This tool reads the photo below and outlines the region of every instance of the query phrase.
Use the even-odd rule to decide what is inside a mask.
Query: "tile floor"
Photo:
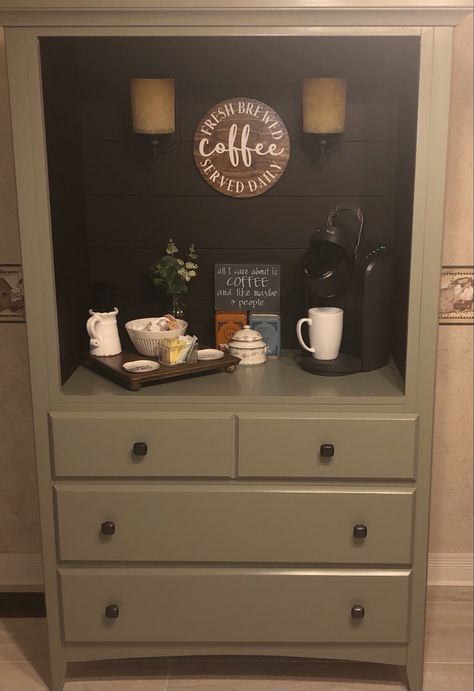
[[[65,691],[344,691],[401,691],[406,688],[401,681],[398,668],[371,664],[330,662],[282,658],[191,658],[132,660],[69,665]],[[430,591],[428,610],[424,691],[473,691],[473,642],[472,629],[473,615],[472,590],[458,588],[454,589],[441,588]],[[0,619],[0,691],[37,691],[45,689],[48,676],[46,630],[45,619],[9,619]]]

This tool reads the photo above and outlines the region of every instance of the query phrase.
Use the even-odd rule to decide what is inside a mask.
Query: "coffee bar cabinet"
[[[308,0],[245,2],[144,0],[140,3],[71,0],[0,0],[0,20],[5,28],[26,301],[51,667],[51,691],[63,689],[69,662],[107,659],[195,655],[267,655],[375,662],[399,666],[411,691],[422,691],[424,632],[434,377],[453,30],[471,8],[466,0]],[[196,242],[201,268],[185,309],[202,344],[212,344],[214,263],[260,261],[281,264],[282,357],[259,366],[165,382],[131,392],[82,366],[91,285],[102,282],[116,285],[120,327],[129,319],[167,312],[166,296],[149,288],[149,268],[171,236],[182,246]],[[368,240],[391,248],[393,274],[389,362],[381,368],[348,376],[324,377],[307,373],[298,365],[295,324],[305,313],[302,258],[315,228],[338,202],[363,207]],[[208,186],[193,162],[193,133],[203,114],[224,99],[240,96],[267,102],[285,121],[292,147],[287,169],[273,189],[253,199],[233,199]],[[176,79],[177,143],[157,156],[131,128],[129,79],[156,76]],[[310,76],[347,78],[347,120],[340,145],[323,155],[315,155],[314,144],[301,127],[301,81]]]

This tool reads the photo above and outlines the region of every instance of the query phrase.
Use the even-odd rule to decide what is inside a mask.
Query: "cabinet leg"
[[[63,691],[64,686],[66,677],[67,662],[63,660],[52,659],[50,663],[50,691]]]
[[[406,671],[406,680],[408,691],[423,691],[423,674],[424,670],[423,661],[423,657],[421,660],[407,664]]]

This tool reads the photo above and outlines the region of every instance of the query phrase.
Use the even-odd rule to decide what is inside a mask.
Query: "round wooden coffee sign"
[[[272,108],[259,101],[243,97],[235,97],[216,104],[204,115],[197,127],[194,138],[194,157],[198,170],[208,184],[218,191],[228,196],[244,198],[263,194],[276,184],[285,171],[290,156],[290,143],[288,133],[282,120]]]

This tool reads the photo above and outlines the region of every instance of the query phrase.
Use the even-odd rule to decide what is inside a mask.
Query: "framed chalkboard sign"
[[[280,266],[273,264],[215,264],[215,310],[222,310],[278,311],[280,303]]]

